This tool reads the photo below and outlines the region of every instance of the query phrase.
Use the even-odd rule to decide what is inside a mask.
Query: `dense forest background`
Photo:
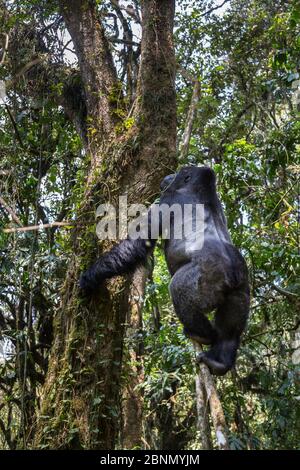
[[[158,195],[160,178],[184,164],[208,164],[215,170],[231,236],[246,258],[250,273],[252,296],[251,318],[243,340],[235,370],[215,382],[226,420],[230,449],[296,449],[300,439],[300,315],[299,224],[300,184],[300,6],[297,0],[255,0],[195,1],[177,0],[173,27],[174,2],[169,0],[95,1],[0,1],[1,63],[0,74],[7,91],[1,90],[0,125],[0,447],[4,449],[37,448],[70,448],[185,449],[218,448],[211,416],[207,412],[206,437],[197,412],[194,350],[175,317],[168,291],[169,278],[160,244],[155,250],[153,262],[129,279],[112,280],[93,301],[81,300],[77,291],[78,274],[108,246],[97,243],[95,228],[97,203],[127,192],[133,202],[151,203]],[[38,230],[30,227],[45,224]]]

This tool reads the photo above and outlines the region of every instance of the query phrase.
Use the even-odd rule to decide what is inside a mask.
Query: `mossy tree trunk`
[[[142,311],[145,291],[145,287],[148,271],[145,267],[140,266],[133,275],[130,296],[130,306],[126,323],[125,350],[122,373],[124,386],[123,385],[122,404],[122,420],[121,443],[123,449],[137,449],[143,447],[143,407],[144,403],[143,396],[142,384],[144,380],[144,349]]]
[[[82,123],[88,130],[86,146],[87,154],[90,159],[90,167],[82,193],[82,202],[76,215],[76,225],[71,238],[72,257],[61,295],[61,306],[55,317],[55,339],[50,358],[47,378],[42,392],[40,413],[38,417],[33,444],[35,448],[65,448],[114,449],[120,426],[120,378],[124,332],[124,326],[130,307],[130,281],[119,278],[107,282],[93,299],[84,301],[80,298],[77,284],[79,275],[101,252],[109,247],[108,243],[98,243],[95,234],[95,209],[99,203],[109,201],[115,204],[119,195],[128,194],[128,202],[151,202],[159,190],[159,182],[163,176],[175,167],[176,132],[175,67],[173,36],[174,0],[142,0],[142,35],[141,58],[136,99],[133,114],[134,121],[129,130],[123,124],[120,110],[125,111],[122,86],[119,82],[104,29],[97,14],[96,2],[85,0],[60,0],[61,11],[75,47],[86,97],[87,121]]]

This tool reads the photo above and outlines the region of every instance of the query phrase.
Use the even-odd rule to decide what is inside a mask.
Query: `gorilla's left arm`
[[[112,248],[111,250],[103,255],[86,271],[81,275],[79,283],[81,288],[86,294],[90,294],[97,290],[100,284],[106,279],[133,271],[138,265],[145,263],[152,250],[154,247],[156,240],[132,239],[128,238]]]

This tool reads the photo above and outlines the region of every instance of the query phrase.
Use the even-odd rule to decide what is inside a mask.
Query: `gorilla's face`
[[[166,192],[170,193],[175,192],[188,192],[199,193],[214,189],[215,187],[215,175],[213,171],[209,167],[205,167],[185,166],[177,173],[166,176],[162,181],[160,187],[162,192]]]

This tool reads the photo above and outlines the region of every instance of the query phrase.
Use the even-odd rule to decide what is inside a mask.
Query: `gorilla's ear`
[[[200,171],[201,182],[202,184],[210,187],[213,188],[216,186],[216,177],[214,171],[209,167],[202,167],[200,168],[201,172]]]
[[[163,179],[160,184],[160,190],[163,191],[167,189],[174,180],[176,176],[176,174],[170,174]]]

